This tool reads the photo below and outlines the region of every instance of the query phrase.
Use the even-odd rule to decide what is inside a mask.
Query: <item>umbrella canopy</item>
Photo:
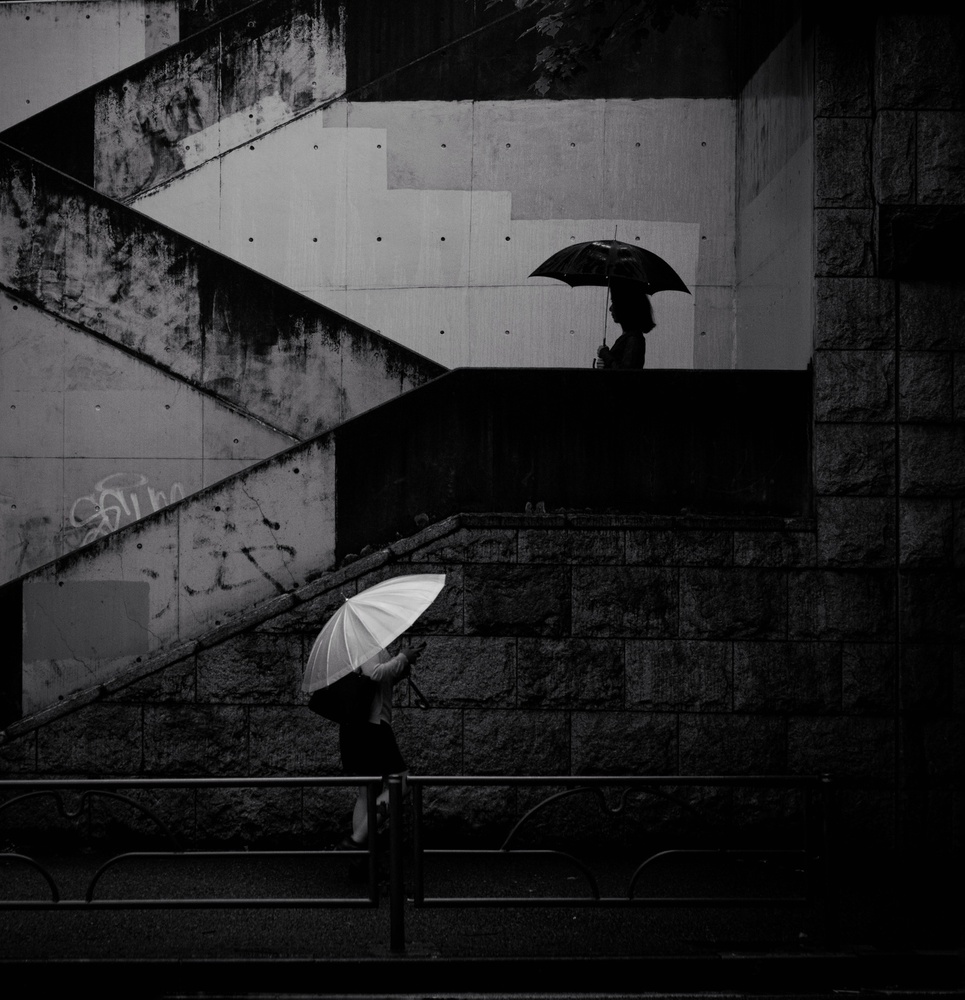
[[[613,280],[632,281],[640,284],[640,290],[648,295],[665,290],[691,292],[670,265],[659,256],[639,246],[625,243],[614,239],[590,241],[571,245],[556,252],[531,273],[530,277],[548,277],[563,281],[571,286],[592,285],[609,285]]]
[[[346,600],[324,626],[310,651],[302,684],[302,691],[309,693],[328,685],[363,665],[410,627],[437,597],[445,582],[445,574],[419,574],[396,577],[382,582]]]

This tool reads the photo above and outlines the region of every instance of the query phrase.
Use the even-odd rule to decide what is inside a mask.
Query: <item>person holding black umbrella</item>
[[[655,326],[651,302],[639,283],[631,281],[610,280],[610,315],[623,331],[610,348],[604,343],[597,350],[598,368],[629,370],[645,368],[646,342],[645,337]]]

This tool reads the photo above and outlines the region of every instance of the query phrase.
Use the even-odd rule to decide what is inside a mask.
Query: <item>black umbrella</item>
[[[649,295],[664,290],[690,291],[671,266],[659,256],[641,247],[613,239],[591,241],[574,244],[556,252],[531,273],[530,277],[547,277],[561,280],[572,286],[592,285],[609,286],[613,280],[639,283],[641,291]]]

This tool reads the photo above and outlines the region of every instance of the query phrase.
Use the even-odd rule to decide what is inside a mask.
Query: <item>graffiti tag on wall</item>
[[[185,496],[184,486],[179,482],[174,482],[166,493],[150,486],[147,476],[131,473],[114,473],[96,483],[92,492],[75,500],[69,512],[69,524],[65,531],[67,547],[73,549],[90,543],[117,530],[122,526],[137,520],[149,513],[153,513]]]

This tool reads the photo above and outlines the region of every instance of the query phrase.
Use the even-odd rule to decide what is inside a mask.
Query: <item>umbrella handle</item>
[[[417,707],[424,710],[428,709],[430,705],[422,693],[409,676],[407,679],[410,690],[414,694]]]

